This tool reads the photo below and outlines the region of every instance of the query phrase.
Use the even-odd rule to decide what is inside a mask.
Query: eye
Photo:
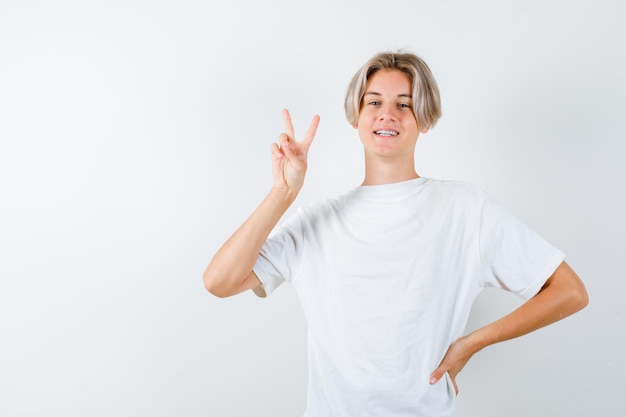
[[[398,107],[403,108],[411,108],[411,105],[407,103],[400,103],[399,102]]]
[[[373,101],[368,102],[369,105],[376,106],[380,104],[380,102],[378,101],[373,100]]]

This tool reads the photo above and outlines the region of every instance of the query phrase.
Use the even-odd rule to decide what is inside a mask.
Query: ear
[[[354,124],[351,126],[355,129],[358,129],[358,124]]]

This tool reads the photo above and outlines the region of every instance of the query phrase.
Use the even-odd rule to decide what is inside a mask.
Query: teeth
[[[382,136],[396,136],[398,133],[394,131],[390,130],[378,130],[380,131],[376,131],[375,133]]]

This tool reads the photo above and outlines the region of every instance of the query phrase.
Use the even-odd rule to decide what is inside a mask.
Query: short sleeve
[[[283,224],[274,229],[262,247],[258,258],[253,268],[253,270],[261,282],[262,287],[254,290],[254,292],[257,296],[264,297],[270,294],[285,281],[289,282],[296,273],[299,266],[303,243],[303,238],[301,218],[298,211]]]
[[[526,300],[538,293],[544,284],[564,259],[565,255],[490,198],[485,199],[481,216],[479,234],[479,244],[481,260],[485,271],[483,285],[487,287],[498,287],[511,292]]]

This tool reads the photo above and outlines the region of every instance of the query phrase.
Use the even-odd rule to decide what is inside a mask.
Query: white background
[[[623,256],[625,251],[626,71],[624,7],[619,0],[507,1],[214,1],[0,1],[0,416],[300,416],[306,403],[306,326],[294,291],[286,285],[265,301],[250,294],[219,300],[205,291],[200,276],[214,252],[258,204],[271,185],[269,146],[282,129],[281,108],[292,110],[297,133],[304,131],[314,112],[323,118],[310,155],[310,170],[298,205],[349,190],[363,180],[362,154],[357,135],[343,118],[343,96],[351,75],[372,55],[381,50],[405,48],[425,58],[440,84],[444,115],[435,129],[420,138],[417,151],[417,171],[424,176],[468,181],[484,189],[568,255],[568,261],[588,285],[591,305],[576,316],[520,339],[493,346],[476,355],[459,377],[458,416],[624,416],[623,386],[625,339]],[[478,298],[469,324],[470,329],[494,319],[520,304],[518,299],[503,292],[485,292]]]

